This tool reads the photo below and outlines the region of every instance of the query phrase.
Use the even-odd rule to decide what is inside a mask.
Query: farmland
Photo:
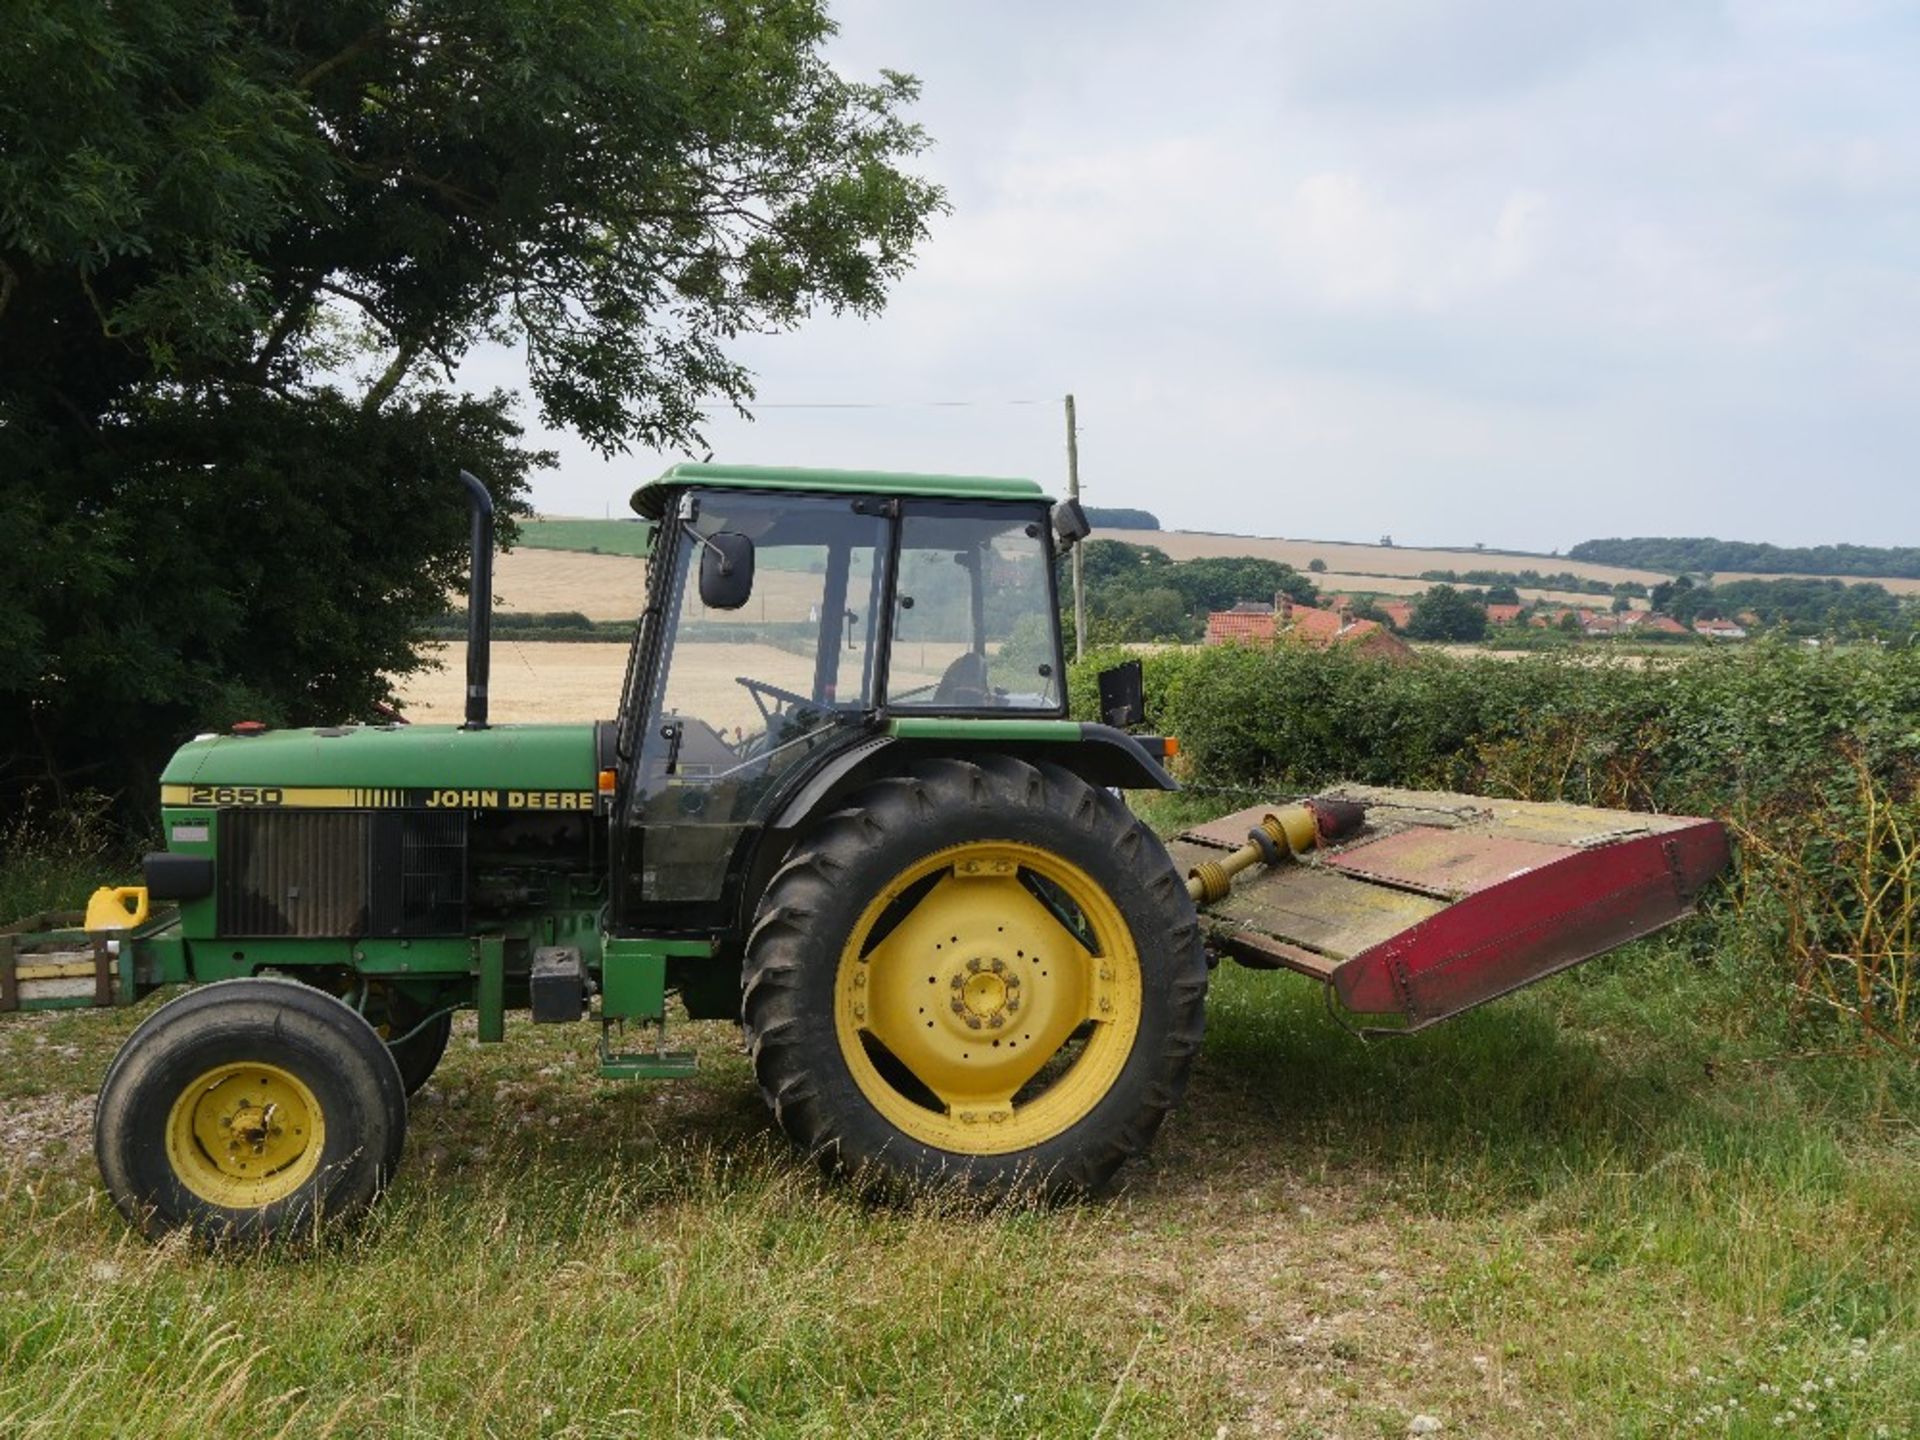
[[[1327,567],[1312,577],[1320,589],[1392,596],[1419,594],[1432,583],[1419,577],[1429,571],[1572,574],[1609,586],[1626,583],[1650,586],[1672,577],[1661,572],[1539,555],[1492,551],[1372,545],[1196,532],[1112,530],[1100,537],[1158,548],[1174,560],[1246,556],[1281,562],[1304,572],[1317,559]],[[637,607],[640,579],[630,567],[637,566],[645,529],[636,522],[545,517],[522,525],[522,547],[500,558],[504,601],[525,612],[574,608],[596,619],[628,619]],[[1606,600],[1591,592],[1518,585],[1523,601],[1587,607]],[[1872,580],[1896,595],[1920,595],[1920,580],[1892,578]],[[1756,579],[1772,581],[1792,577],[1729,572],[1715,576],[1717,582]],[[1646,600],[1635,598],[1632,607],[1645,610]],[[1852,584],[1872,577],[1846,576]]]

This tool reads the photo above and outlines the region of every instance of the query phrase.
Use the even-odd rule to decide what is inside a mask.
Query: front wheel
[[[125,1042],[103,1082],[96,1110],[95,1152],[108,1193],[128,1220],[153,1238],[184,1228],[206,1240],[290,1238],[351,1216],[369,1206],[397,1167],[404,1141],[407,1097],[393,1055],[364,1018],[338,999],[290,979],[248,978],[215,983],[189,992],[153,1013]]]
[[[766,890],[749,944],[743,1018],[760,1085],[784,1130],[801,1146],[846,1170],[996,1193],[1023,1187],[1070,1192],[1094,1189],[1147,1143],[1181,1094],[1202,1035],[1207,974],[1194,909],[1162,845],[1119,801],[1058,768],[998,757],[930,762],[864,790],[808,836]]]

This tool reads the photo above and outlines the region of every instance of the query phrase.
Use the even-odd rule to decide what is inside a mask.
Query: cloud
[[[878,320],[816,319],[794,334],[745,342],[765,401],[897,402],[899,409],[765,411],[753,425],[718,416],[709,437],[718,455],[754,460],[1032,473],[1057,481],[1063,448],[1057,411],[1000,402],[1078,395],[1090,494],[1104,503],[1148,505],[1173,523],[1291,534],[1457,540],[1558,549],[1591,534],[1662,531],[1776,540],[1917,540],[1909,480],[1920,432],[1910,396],[1920,337],[1920,36],[1901,7],[1840,1],[1358,0],[1345,4],[861,4],[840,5],[836,62],[858,74],[889,64],[923,76],[932,168],[956,207]],[[565,443],[566,466],[541,503],[593,513],[668,456],[636,456],[605,467]],[[976,400],[976,408],[928,410],[930,400]],[[473,373],[512,374],[499,356]]]

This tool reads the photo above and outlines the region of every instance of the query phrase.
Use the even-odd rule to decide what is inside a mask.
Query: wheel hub
[[[949,988],[953,995],[949,1009],[970,1029],[1001,1028],[1020,1011],[1022,982],[1019,972],[999,956],[986,958],[972,957],[950,974]]]
[[[205,1200],[235,1208],[264,1204],[291,1194],[315,1170],[324,1138],[324,1119],[312,1091],[291,1072],[272,1064],[228,1064],[206,1072],[185,1088],[176,1100],[168,1127],[168,1150],[173,1170],[184,1185]]]
[[[263,1154],[269,1140],[284,1135],[285,1128],[274,1122],[279,1105],[270,1101],[258,1107],[243,1097],[240,1108],[230,1115],[223,1117],[221,1123],[233,1136],[227,1147],[230,1153],[248,1149],[256,1156]]]

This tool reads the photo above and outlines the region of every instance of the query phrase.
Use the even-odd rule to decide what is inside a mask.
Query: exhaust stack
[[[471,517],[466,709],[463,730],[482,730],[488,728],[488,690],[490,666],[491,580],[494,543],[494,504],[489,491],[478,478],[463,469],[458,476],[469,492]]]

